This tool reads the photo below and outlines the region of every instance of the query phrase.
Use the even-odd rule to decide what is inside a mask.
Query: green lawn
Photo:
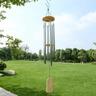
[[[6,62],[8,67],[7,69],[12,69],[16,70],[17,75],[15,76],[8,76],[0,77],[0,86],[18,95],[19,96],[96,96],[96,65],[94,64],[73,64],[53,63],[53,66],[51,71],[54,82],[54,92],[51,94],[50,95],[46,94],[45,90],[45,86],[46,80],[48,76],[48,64],[44,64],[43,61],[8,61]]]

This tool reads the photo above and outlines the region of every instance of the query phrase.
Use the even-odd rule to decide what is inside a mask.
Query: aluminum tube
[[[52,49],[53,53],[53,59],[55,56],[55,31],[54,24],[53,22],[52,29],[53,39],[52,43],[53,45]]]
[[[49,25],[50,23],[50,61],[52,67],[52,25],[50,21]]]
[[[43,26],[44,34],[44,62],[46,65],[46,25],[45,21]]]
[[[47,45],[49,45],[45,47],[47,47],[47,58],[49,61],[49,46],[50,48],[49,43],[50,45],[49,39],[50,35],[49,37],[50,33],[49,35],[50,30],[49,29],[50,27],[48,23],[47,28]]]

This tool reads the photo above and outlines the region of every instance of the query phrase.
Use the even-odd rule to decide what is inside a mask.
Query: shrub
[[[5,63],[1,61],[0,64],[0,70],[3,70],[7,67]]]

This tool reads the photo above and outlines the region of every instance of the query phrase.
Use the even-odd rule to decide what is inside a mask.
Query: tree
[[[80,50],[79,50],[78,54],[78,58],[80,61],[80,62],[84,63],[82,62],[87,62],[88,60],[88,56],[87,52],[83,49],[82,49]]]
[[[4,15],[5,11],[1,11],[0,14],[0,21],[5,19],[6,17]]]
[[[5,47],[4,48],[0,48],[0,59],[3,60],[11,60],[11,56],[10,49]]]
[[[74,62],[78,62],[78,51],[80,51],[76,48],[73,48],[71,55],[71,57]]]
[[[28,52],[29,53],[25,53],[25,58],[23,58],[29,60],[33,60],[33,58],[32,53]]]
[[[93,54],[93,58],[96,63],[96,50],[94,50]]]
[[[71,60],[71,56],[72,50],[71,48],[66,48],[65,51],[65,55],[66,53],[65,58],[67,60]]]
[[[87,51],[89,58],[90,63],[91,62],[94,61],[94,51],[95,50],[91,49]]]
[[[18,58],[18,56],[20,53],[21,47],[20,49],[20,44],[22,41],[20,39],[16,38],[14,40],[13,36],[7,36],[8,38],[6,45],[7,45],[11,52],[12,59],[14,59]]]
[[[60,50],[60,60],[61,62],[65,60],[65,58],[66,54],[64,50],[62,50],[64,49]]]
[[[32,59],[35,60],[39,59],[38,58],[38,55],[35,53],[32,54]]]
[[[41,61],[42,57],[42,50],[39,50],[39,58]]]
[[[26,5],[24,4],[32,1],[38,1],[36,0],[0,0],[0,7],[9,8],[11,8],[12,5],[16,5],[19,6]]]
[[[3,8],[11,8],[13,4],[14,5],[19,6],[24,6],[26,3],[34,1],[34,2],[39,0],[0,0],[0,7]],[[3,10],[0,12],[0,21],[6,18],[6,17],[2,14],[6,12]]]
[[[55,52],[55,59],[56,61],[60,61],[60,49],[57,49]]]

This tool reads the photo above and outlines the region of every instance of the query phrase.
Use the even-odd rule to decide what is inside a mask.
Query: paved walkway
[[[0,96],[18,96],[14,94],[0,87]]]

